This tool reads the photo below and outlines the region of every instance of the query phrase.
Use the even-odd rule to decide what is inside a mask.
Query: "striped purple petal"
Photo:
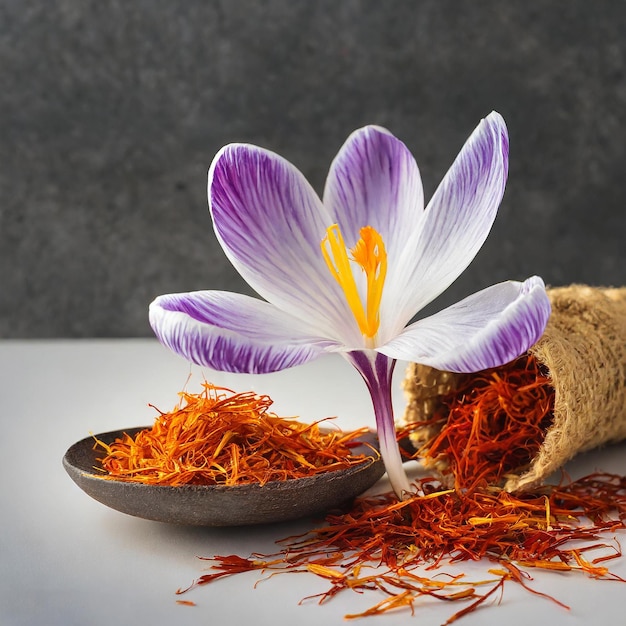
[[[512,281],[497,284],[470,296],[430,317],[418,321],[406,328],[404,332],[378,350],[390,357],[424,364],[441,370],[455,372],[473,372],[505,364],[527,351],[542,335],[550,315],[551,307],[543,281],[538,277],[531,277],[523,283]]]
[[[422,228],[415,232],[415,237],[410,245],[409,265],[404,270],[405,287],[396,291],[396,305],[399,310],[417,312],[445,290],[466,268],[473,259],[488,236],[504,193],[508,169],[508,137],[505,123],[500,115],[493,112],[479,124],[465,144],[427,206]]]
[[[332,221],[322,203],[301,173],[285,159],[271,152],[250,145],[232,144],[222,149],[215,158],[209,172],[208,194],[210,208],[217,236],[228,257],[245,280],[268,302],[318,328],[320,335],[336,337],[344,333],[344,339],[357,340],[357,335],[345,337],[356,328],[338,285],[329,272],[320,250],[320,243]]]
[[[353,245],[358,238],[360,227],[373,226],[382,235],[388,249],[407,241],[408,232],[419,226],[423,209],[423,191],[418,167],[412,155],[403,143],[382,127],[367,126],[352,133],[340,150],[331,165],[324,193],[324,204],[341,228],[348,245]]]
[[[155,334],[165,346],[192,362],[221,371],[245,373],[265,373],[277,371],[305,363],[318,357],[330,344],[313,335],[305,324],[263,301],[240,294],[215,291],[161,295],[150,304],[149,319]]]
[[[406,289],[406,267],[416,252],[409,247],[410,240],[421,227],[424,212],[422,183],[418,167],[411,153],[404,144],[385,129],[374,126],[367,126],[352,133],[339,152],[331,166],[324,193],[324,203],[341,229],[348,246],[352,247],[359,237],[359,230],[365,226],[372,226],[381,234],[386,248],[388,265],[387,276],[381,307],[381,328],[378,336],[383,340],[403,328],[416,311],[411,311],[402,316],[397,307],[396,294]]]

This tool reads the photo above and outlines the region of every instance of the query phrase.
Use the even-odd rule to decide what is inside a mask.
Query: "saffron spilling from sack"
[[[554,402],[554,390],[546,374],[532,355],[526,354],[504,366],[458,377],[456,388],[440,398],[440,403],[431,420],[426,423],[409,425],[408,430],[430,426],[439,433],[418,452],[427,464],[433,462],[439,467],[444,466],[443,474],[451,477],[456,490],[468,490],[497,485],[511,473],[520,473],[526,469],[539,450],[553,418]]]
[[[348,614],[346,618],[366,617],[404,608],[414,612],[421,598],[465,603],[444,623],[449,624],[501,597],[505,584],[510,580],[535,595],[549,599],[566,609],[567,605],[534,587],[529,571],[541,569],[588,576],[593,578],[626,582],[609,570],[606,563],[622,555],[615,533],[626,528],[626,478],[601,472],[570,483],[540,486],[531,491],[510,494],[499,486],[508,472],[519,471],[533,458],[553,417],[554,390],[533,357],[527,355],[506,366],[466,376],[443,401],[441,408],[433,417],[436,434],[424,447],[432,459],[445,460],[447,475],[416,480],[416,495],[399,502],[393,493],[358,498],[349,509],[328,514],[324,524],[301,536],[286,538],[277,554],[244,557],[233,555],[210,557],[211,571],[199,577],[186,591],[226,576],[253,570],[275,573],[308,572],[328,581],[329,589],[315,598],[322,604],[342,592],[377,592],[383,598],[364,611]],[[485,573],[479,580],[469,580],[461,574],[448,574],[441,568],[470,561],[485,563]],[[401,441],[424,422],[410,424],[396,433]]]

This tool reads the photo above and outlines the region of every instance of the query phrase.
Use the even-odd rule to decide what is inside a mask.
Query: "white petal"
[[[393,358],[424,364],[444,371],[461,372],[475,372],[507,363],[528,350],[542,335],[551,311],[550,303],[542,280],[538,277],[532,277],[523,283],[512,281],[498,284],[481,291],[434,315],[414,323],[378,351]]]
[[[160,341],[174,352],[195,363],[223,371],[253,373],[266,373],[280,370],[307,362],[319,356],[330,344],[322,339],[313,335],[303,323],[265,302],[239,294],[214,291],[161,295],[150,305],[149,318],[154,331]]]
[[[222,149],[215,158],[210,169],[208,187],[209,203],[216,233],[228,257],[245,280],[268,302],[318,328],[320,334],[355,342],[361,339],[342,292],[326,266],[320,246],[327,229],[333,222],[323,205],[301,173],[285,159],[271,152],[249,145],[233,144]]]
[[[378,339],[383,342],[404,327],[414,314],[414,310],[403,314],[398,308],[397,294],[405,291],[407,284],[406,269],[407,255],[414,256],[414,251],[409,247],[409,243],[419,231],[424,214],[422,182],[417,164],[406,146],[384,128],[368,126],[353,132],[343,146],[331,166],[324,193],[324,203],[340,227],[348,246],[352,247],[360,237],[359,232],[363,226],[372,226],[381,234],[387,253],[388,268],[381,306],[381,326]],[[360,285],[365,293],[364,282]]]
[[[418,167],[412,155],[404,144],[385,129],[373,126],[368,126],[351,133],[331,165],[324,193],[324,204],[340,227],[348,244],[353,245],[359,237],[359,230],[365,226],[372,226],[382,235],[387,247],[396,243],[402,248],[402,242],[406,242],[408,233],[419,225],[423,208],[423,191]]]
[[[493,112],[479,124],[465,144],[426,208],[423,227],[415,236],[410,245],[404,275],[406,288],[397,290],[397,308],[413,315],[445,290],[467,267],[483,244],[489,233],[496,216],[498,207],[504,193],[508,169],[508,138],[505,123],[500,115]]]

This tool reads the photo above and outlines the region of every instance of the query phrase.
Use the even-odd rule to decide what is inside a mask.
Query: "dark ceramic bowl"
[[[371,487],[385,472],[381,459],[370,458],[346,470],[331,471],[311,477],[267,483],[262,487],[257,484],[234,486],[214,486],[186,485],[175,487],[150,485],[105,479],[95,468],[100,466],[98,459],[104,452],[94,449],[94,437],[88,437],[70,446],[63,459],[63,465],[74,482],[91,497],[112,508],[127,514],[147,519],[176,524],[203,526],[238,526],[286,521],[318,514],[348,502]],[[378,448],[375,434],[369,433],[358,440],[363,443],[353,451],[372,455],[371,447]],[[97,439],[109,444],[125,432],[132,436],[145,427],[138,427],[120,431],[113,431],[97,435]]]

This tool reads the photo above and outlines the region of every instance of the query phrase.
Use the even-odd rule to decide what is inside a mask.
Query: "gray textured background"
[[[150,335],[146,305],[159,293],[207,288],[246,290],[214,239],[206,205],[206,171],[215,152],[225,143],[244,140],[271,148],[293,161],[321,192],[329,162],[350,131],[369,122],[384,125],[406,142],[417,158],[429,197],[476,123],[494,108],[504,115],[511,135],[511,169],[507,192],[492,234],[476,260],[438,304],[443,304],[497,281],[540,273],[548,283],[625,284],[626,110],[626,3],[614,1],[493,1],[401,0],[129,1],[75,0],[35,2],[0,0],[0,337],[113,336]]]

